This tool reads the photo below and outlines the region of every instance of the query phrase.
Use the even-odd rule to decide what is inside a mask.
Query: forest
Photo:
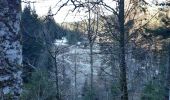
[[[170,0],[0,0],[0,100],[170,100]]]

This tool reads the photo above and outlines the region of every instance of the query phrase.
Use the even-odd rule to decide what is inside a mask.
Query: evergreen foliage
[[[148,83],[145,87],[143,91],[143,94],[141,100],[164,100],[164,98],[163,95],[164,97],[163,93],[164,95],[163,86],[156,81],[152,81]]]
[[[21,97],[21,100],[55,100],[55,97],[56,91],[54,87],[54,82],[50,79],[49,75],[50,76],[46,69],[39,69],[34,72],[32,74],[31,79],[30,77],[29,83],[24,84],[24,89],[23,93]]]

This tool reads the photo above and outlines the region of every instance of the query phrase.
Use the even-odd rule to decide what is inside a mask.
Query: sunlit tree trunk
[[[3,100],[19,100],[19,97],[21,93],[22,89],[21,90],[22,80],[21,76],[22,70],[21,68],[22,64],[22,51],[19,30],[20,32],[20,26],[21,8],[21,1],[19,0],[0,0],[0,93],[0,99]]]

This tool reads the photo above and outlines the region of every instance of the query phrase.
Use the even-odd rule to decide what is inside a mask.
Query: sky
[[[86,12],[82,10],[80,12],[76,11],[72,12],[72,8],[73,9],[75,8],[71,5],[66,5],[68,6],[63,7],[54,17],[57,23],[67,22],[82,21],[80,20],[84,19],[88,17],[84,15],[88,15],[84,13]],[[31,2],[35,1],[37,3],[34,3],[34,5],[36,12],[39,16],[42,16],[47,15],[48,11],[50,7],[52,8],[52,12],[55,13],[57,12],[60,6],[64,3],[65,3],[66,0],[62,0],[60,1],[62,2],[58,3],[60,0],[24,0],[27,1],[31,1]],[[103,0],[105,1],[109,4],[112,4],[109,2],[112,2],[112,0]],[[25,4],[26,3],[22,3],[22,8],[24,8]],[[33,7],[33,4],[30,5]],[[110,12],[106,12],[104,13],[108,13]]]
[[[72,5],[68,5],[64,7],[54,16],[54,18],[57,23],[67,22],[82,21],[80,20],[84,19],[88,17],[84,15],[88,15],[82,10],[80,12],[76,11],[73,12],[71,11],[74,7]],[[52,12],[55,13],[56,13],[61,5],[65,2],[67,1],[65,0],[23,0],[26,1],[33,1],[31,2],[35,1],[35,3],[30,5],[33,7],[34,4],[34,6],[36,11],[39,16],[43,16],[47,15],[48,11],[50,7],[52,8]],[[109,5],[112,5],[113,7],[114,3],[113,5],[112,0],[102,0]],[[22,8],[24,8],[25,4],[26,3],[22,3]],[[159,2],[164,1],[166,0],[157,0]],[[150,2],[154,0],[152,0],[148,0],[146,1],[152,3]],[[109,14],[109,12],[104,12],[107,14]],[[59,3],[57,2],[62,1]]]

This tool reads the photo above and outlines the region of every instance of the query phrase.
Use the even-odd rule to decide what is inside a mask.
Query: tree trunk
[[[170,43],[168,47],[169,48],[168,51],[168,58],[169,56],[168,62],[169,62],[167,70],[166,78],[165,83],[166,81],[165,88],[165,100],[170,100]]]
[[[74,79],[75,83],[75,99],[73,100],[77,100],[77,54],[75,49],[75,64],[74,68],[75,74],[74,72],[75,76],[74,74],[75,81]]]
[[[54,60],[55,65],[54,63],[55,68],[55,72],[56,80],[56,88],[57,92],[56,97],[57,100],[60,100],[59,85],[59,80],[58,75],[58,71],[57,58],[57,51],[55,51],[55,60],[54,58],[55,62]]]
[[[88,8],[88,18],[89,16],[88,21],[88,37],[90,49],[90,56],[89,54],[90,58],[90,71],[91,69],[90,74],[90,100],[93,100],[94,99],[93,95],[94,97],[94,93],[92,92],[94,92],[93,87],[93,36],[91,32],[91,11],[90,4],[89,0],[88,1],[88,5],[89,3]]]
[[[91,80],[90,87],[90,96],[91,100],[95,99],[94,98],[94,94],[93,81],[93,47],[92,49],[93,45],[94,44],[90,43],[90,65],[91,69],[91,73],[90,77],[91,75],[90,80]]]
[[[121,91],[122,91],[121,100],[128,100],[128,94],[127,83],[126,72],[127,64],[126,66],[125,55],[126,57],[125,52],[125,36],[124,21],[125,23],[124,18],[125,20],[124,15],[124,0],[119,0],[119,14],[118,19],[119,17],[119,22],[120,28],[119,26],[120,34],[120,50],[121,48],[120,55],[120,61],[121,59],[120,64],[120,70],[121,72],[120,77]]]
[[[62,70],[63,82],[63,86],[62,90],[63,88],[62,92],[63,91],[61,95],[61,100],[67,100],[67,95],[66,97],[68,88],[67,86],[66,79],[67,81],[66,76],[66,66],[64,65],[65,61],[64,54],[62,57],[63,63],[62,61],[63,65],[62,63]]]
[[[19,97],[21,93],[22,89],[21,90],[22,80],[21,76],[22,70],[22,48],[21,44],[19,30],[20,32],[20,26],[21,8],[21,1],[19,0],[0,0],[0,93],[0,99],[5,100],[19,100]]]

